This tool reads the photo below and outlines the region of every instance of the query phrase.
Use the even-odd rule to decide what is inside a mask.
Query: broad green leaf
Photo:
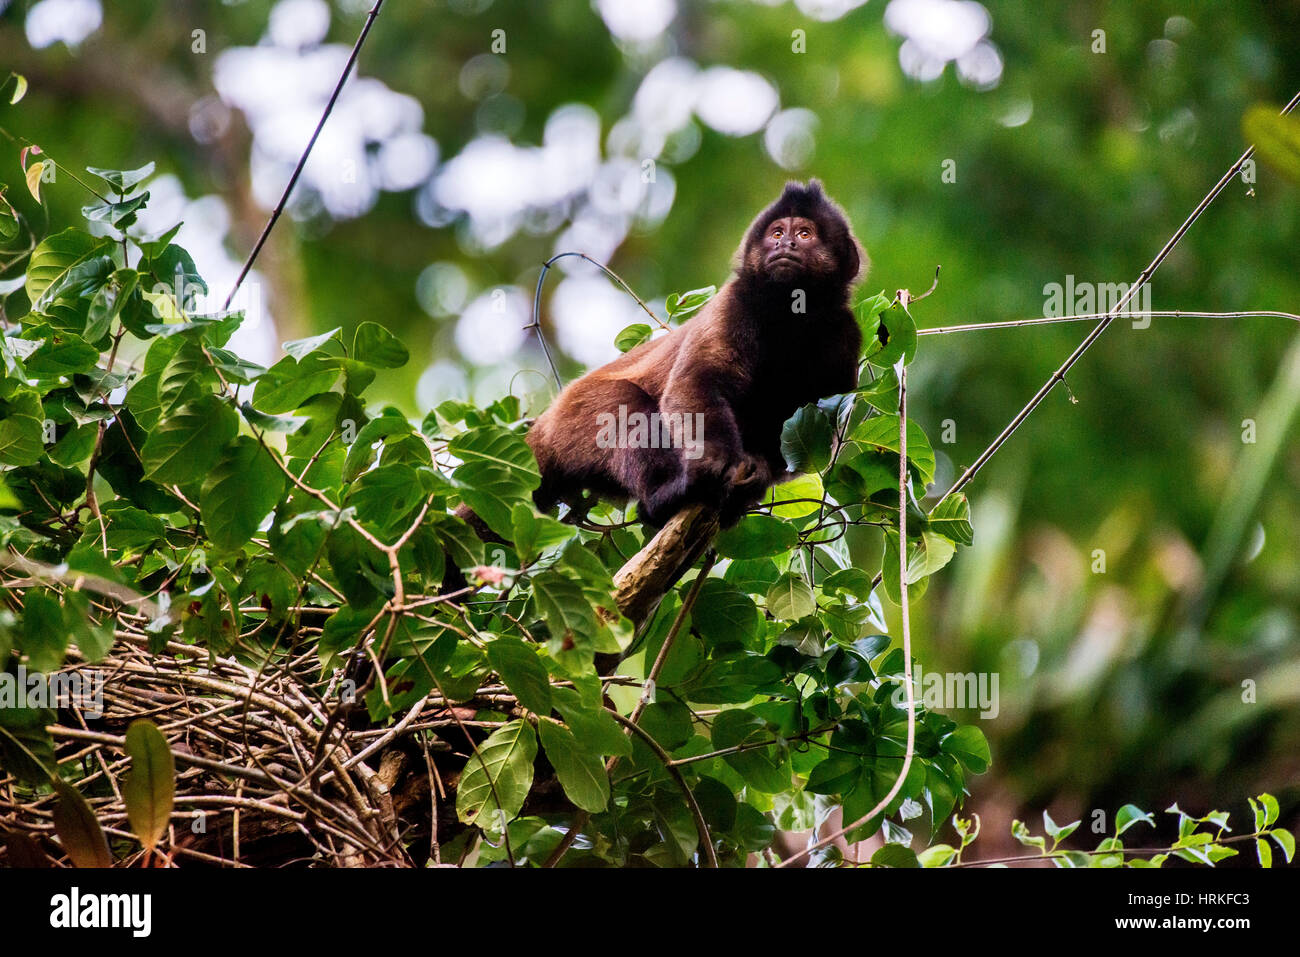
[[[69,335],[58,339],[46,339],[24,362],[29,375],[39,378],[52,378],[86,372],[95,367],[100,357],[99,350],[76,336]]]
[[[899,422],[896,414],[873,416],[865,420],[853,433],[853,438],[858,442],[897,453],[900,449]],[[907,432],[907,452],[909,463],[919,471],[923,482],[927,485],[934,481],[935,463],[934,453],[923,430],[915,420],[909,418]]]
[[[769,611],[777,620],[794,621],[812,614],[816,609],[816,602],[812,590],[802,577],[792,572],[788,572],[779,579],[767,593],[766,602]]]
[[[906,846],[896,843],[887,843],[872,855],[871,862],[872,867],[909,868],[917,868],[921,866],[916,853]]]
[[[263,446],[250,436],[238,436],[221,451],[220,458],[204,480],[200,500],[201,516],[209,537],[220,549],[235,550],[247,544],[265,516],[271,512],[283,493],[286,479],[282,471]]]
[[[29,670],[45,673],[54,672],[62,666],[71,635],[60,603],[57,597],[45,589],[32,588],[25,593],[23,607],[23,628],[20,648],[28,657]]]
[[[175,779],[174,761],[167,740],[153,723],[146,719],[137,719],[130,724],[125,737],[125,747],[132,764],[122,787],[122,794],[131,828],[147,851],[152,850],[167,831],[173,806]]]
[[[1295,855],[1296,843],[1294,836],[1290,831],[1280,828],[1275,828],[1267,832],[1270,837],[1276,842],[1283,851],[1285,855],[1287,863],[1291,863]]]
[[[973,531],[970,521],[970,511],[969,504],[964,494],[959,493],[942,500],[928,515],[927,524],[930,529],[958,544],[969,546],[973,541]]]
[[[619,332],[615,339],[615,346],[621,352],[625,353],[650,339],[653,331],[651,326],[645,323],[635,323],[626,327]]]
[[[25,290],[30,302],[36,304],[51,285],[62,280],[75,266],[103,252],[110,244],[108,240],[94,238],[82,230],[73,227],[46,238],[34,250],[28,264]]]
[[[542,745],[566,794],[576,806],[590,813],[597,813],[606,809],[610,796],[609,777],[600,756],[582,744],[571,730],[548,718],[541,718],[538,728]]]
[[[459,819],[466,824],[474,824],[495,831],[517,816],[532,785],[537,745],[536,733],[526,721],[514,720],[493,732],[468,759],[458,785],[456,806]]]
[[[339,380],[343,371],[332,357],[313,353],[300,360],[288,356],[276,363],[259,378],[255,387],[252,401],[255,408],[267,414],[292,413],[314,396],[332,390]]]
[[[781,435],[781,451],[791,472],[820,472],[829,464],[834,430],[830,416],[814,403],[802,407],[783,424]]]
[[[131,189],[152,175],[155,169],[155,163],[151,162],[135,170],[125,171],[88,167],[86,171],[105,181],[119,193],[123,193]]]
[[[549,716],[551,709],[551,690],[548,672],[539,658],[535,648],[520,639],[511,637],[498,637],[488,643],[486,648],[488,661],[523,707],[542,716]]]
[[[39,461],[44,450],[44,412],[38,392],[13,380],[5,380],[0,386],[0,463],[15,466],[32,466]]]
[[[1122,835],[1132,826],[1140,821],[1144,821],[1153,827],[1155,826],[1155,821],[1151,813],[1144,811],[1132,804],[1126,804],[1120,808],[1116,815],[1115,827],[1117,836]]]
[[[757,607],[752,599],[733,585],[721,579],[709,578],[702,584],[691,614],[692,627],[700,633],[712,647],[746,644],[755,633],[761,619]]]
[[[763,501],[764,505],[772,505],[771,512],[776,518],[787,519],[799,518],[813,513],[823,506],[819,504],[825,496],[821,475],[816,472],[810,472],[780,483],[769,490]],[[787,504],[773,504],[783,502]]]
[[[185,404],[170,417],[159,422],[147,439],[140,451],[146,477],[162,484],[186,484],[205,476],[217,462],[225,445],[233,439],[238,429],[237,416],[229,406],[212,394]]]
[[[355,333],[352,357],[356,360],[380,368],[398,368],[405,365],[409,359],[409,351],[386,327],[371,321],[366,321],[359,326]]]
[[[332,329],[315,336],[285,342],[281,345],[285,352],[296,360],[301,360],[305,358],[311,353],[321,349],[331,340],[336,338],[341,331],[340,326]]]
[[[983,732],[973,725],[964,725],[959,727],[940,742],[941,751],[957,758],[966,769],[975,774],[985,773],[991,762],[991,752]]]
[[[776,517],[757,514],[746,515],[736,526],[719,533],[715,542],[719,554],[725,557],[737,559],[750,559],[780,554],[793,548],[798,543],[798,529]]]

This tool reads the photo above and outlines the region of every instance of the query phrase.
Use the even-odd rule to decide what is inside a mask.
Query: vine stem
[[[335,86],[320,118],[277,204],[264,227],[254,247],[247,258],[223,305],[223,311],[228,310],[287,204],[289,198],[301,175],[311,152],[342,91],[347,79],[354,67],[362,47],[384,1],[377,0],[368,13],[345,66]]]
[[[941,335],[956,333],[1095,320],[1107,318],[1108,313],[1088,313],[1055,317],[1039,317],[917,329],[918,336]],[[1255,310],[1224,312],[1171,310],[1167,311],[1145,311],[1132,315],[1155,318],[1192,318],[1231,319],[1265,317],[1270,318],[1284,318],[1300,323],[1300,314],[1269,310]]]
[[[532,316],[532,321],[524,327],[524,331],[535,329],[544,353],[559,389],[563,389],[563,382],[553,357],[541,326],[540,315],[541,296],[545,277],[558,260],[568,257],[577,257],[596,266],[617,283],[630,295],[650,318],[662,328],[669,329],[668,325],[661,320],[617,273],[584,252],[576,251],[566,251],[557,254],[543,263],[536,285]]]
[[[779,863],[776,867],[786,867],[817,850],[825,847],[883,813],[901,790],[905,782],[914,756],[916,723],[912,663],[908,583],[907,512],[909,482],[907,450],[907,423],[906,372],[904,360],[901,356],[895,368],[899,383],[898,411],[900,444],[899,489],[899,584],[904,667],[907,707],[907,733],[904,759],[897,777],[885,797],[874,807],[851,824],[843,827],[811,843],[805,848]]]
[[[1254,155],[1255,148],[1252,144],[1246,150],[1202,199],[1120,299],[1083,340],[987,448],[958,478],[940,501],[945,500],[965,487],[1037,407],[1117,317],[1124,312],[1130,302],[1147,283],[1193,225]],[[1282,115],[1290,114],[1300,102],[1299,91],[1281,111]]]

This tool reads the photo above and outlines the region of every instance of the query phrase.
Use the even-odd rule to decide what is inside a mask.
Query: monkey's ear
[[[870,260],[860,242],[851,233],[847,235],[840,254],[841,270],[845,283],[852,283],[861,278],[865,278],[870,266]]]

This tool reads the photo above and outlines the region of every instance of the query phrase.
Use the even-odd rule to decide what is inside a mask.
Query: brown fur
[[[790,182],[781,197],[754,220],[737,255],[735,274],[694,317],[669,333],[641,345],[570,384],[537,420],[527,437],[540,466],[543,481],[534,498],[544,511],[562,500],[576,505],[585,490],[618,501],[638,500],[642,517],[659,526],[686,503],[715,503],[726,525],[733,523],[787,472],[780,448],[781,425],[803,404],[856,388],[861,335],[848,303],[850,289],[866,260],[844,216],[813,179],[807,186]],[[620,405],[630,414],[703,415],[703,449],[693,458],[683,448],[601,447],[597,441],[601,414],[618,414]],[[793,310],[797,294],[803,296],[804,312]]]

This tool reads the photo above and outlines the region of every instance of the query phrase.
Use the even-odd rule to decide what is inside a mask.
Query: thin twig
[[[377,0],[368,13],[345,66],[326,105],[321,117],[284,190],[280,199],[264,227],[255,245],[245,262],[223,305],[223,312],[228,309],[282,213],[294,188],[304,169],[310,154],[358,58],[360,51],[384,0]]]

